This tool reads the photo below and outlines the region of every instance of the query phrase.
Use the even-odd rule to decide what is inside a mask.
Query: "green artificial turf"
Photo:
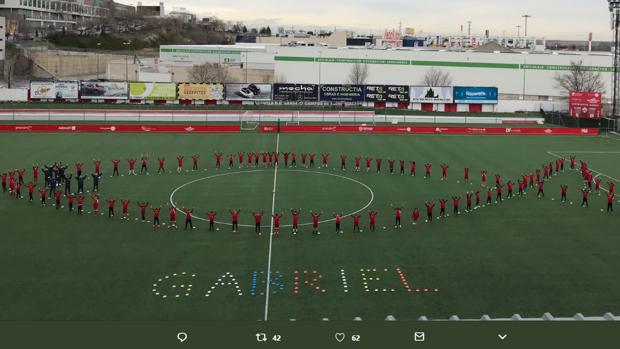
[[[479,170],[488,169],[490,183],[494,182],[493,174],[501,173],[505,182],[555,159],[548,151],[566,157],[575,152],[593,168],[617,180],[620,176],[620,142],[616,138],[590,137],[399,135],[280,135],[279,151],[331,153],[329,169],[278,169],[274,210],[284,213],[283,225],[291,224],[290,208],[302,208],[302,223],[310,223],[309,210],[322,211],[326,220],[336,211],[346,214],[368,207],[362,211],[362,233],[352,233],[352,218],[345,218],[342,234],[336,234],[333,221],[320,224],[321,236],[312,236],[310,227],[304,225],[296,237],[284,226],[281,237],[272,239],[271,260],[272,282],[268,308],[269,320],[370,319],[384,319],[388,314],[405,321],[424,315],[436,319],[456,314],[463,318],[478,318],[485,313],[493,317],[538,316],[548,311],[556,316],[593,315],[620,311],[620,240],[618,211],[613,216],[599,211],[607,206],[605,197],[593,194],[590,209],[580,208],[582,182],[576,170],[555,175],[546,185],[546,199],[537,199],[531,188],[526,196],[453,217],[451,201],[448,206],[449,218],[424,224],[424,201],[463,195],[461,210],[465,210],[464,192],[481,189]],[[195,208],[196,217],[204,218],[206,210],[218,211],[218,221],[229,223],[228,207],[241,208],[241,224],[252,226],[251,210],[271,213],[275,169],[238,168],[214,170],[214,150],[225,152],[276,150],[276,135],[246,133],[233,135],[33,134],[0,134],[1,171],[27,167],[27,180],[31,180],[31,165],[60,161],[70,164],[84,162],[88,171],[93,171],[92,158],[103,159],[102,198],[132,199],[130,221],[121,220],[119,204],[116,217],[70,214],[66,207],[59,209],[0,195],[0,320],[256,320],[265,318],[265,279],[270,248],[269,219],[265,219],[262,236],[255,236],[253,227],[242,227],[240,234],[232,234],[228,225],[218,225],[219,231],[209,233],[205,222],[195,219],[196,230],[153,228],[134,219],[138,213],[137,200],[165,207],[173,190],[182,186],[172,198],[176,204]],[[150,176],[127,176],[125,159],[147,153],[151,156]],[[352,171],[354,155],[384,158],[383,174]],[[387,174],[388,158],[418,161],[418,177]],[[200,170],[177,174],[175,156],[184,153],[188,170],[192,154],[201,154]],[[405,206],[403,229],[394,229],[391,204]],[[368,209],[379,211],[377,232],[368,232]],[[123,177],[111,178],[111,159],[121,158]],[[156,175],[156,157],[165,156],[168,174]],[[562,183],[569,184],[569,198],[573,205],[559,203]],[[412,208],[421,208],[422,224],[411,226]],[[449,166],[449,179],[441,182],[439,165],[445,161]],[[339,171],[339,154],[349,155],[347,172]],[[423,163],[433,163],[432,179],[423,179]],[[463,167],[471,168],[472,184],[463,182]],[[297,275],[300,293],[293,293]],[[168,215],[165,209],[161,220],[167,223]],[[87,212],[91,210],[91,200],[86,201]],[[411,291],[406,290],[399,270]],[[102,202],[102,212],[107,213],[107,205]]]

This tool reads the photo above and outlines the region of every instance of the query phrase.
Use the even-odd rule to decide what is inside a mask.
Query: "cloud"
[[[402,21],[402,27],[414,27],[427,33],[458,34],[461,26],[467,27],[467,21],[472,21],[472,33],[481,35],[486,29],[490,30],[492,35],[516,34],[516,26],[524,23],[521,15],[526,13],[533,16],[528,24],[528,33],[538,37],[584,39],[592,31],[596,40],[611,40],[607,2],[588,0],[570,0],[570,4],[565,0],[441,0],[423,1],[401,0],[322,0],[270,1],[238,0],[229,3],[212,1],[171,0],[164,3],[167,9],[180,6],[191,10],[202,16],[216,16],[226,21],[242,21],[251,26],[263,26],[270,25],[272,29],[281,26],[313,29],[318,28],[338,28],[377,33],[381,32],[386,28],[397,28]]]

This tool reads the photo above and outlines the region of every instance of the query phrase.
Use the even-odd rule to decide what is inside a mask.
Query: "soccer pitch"
[[[514,198],[495,204],[465,213],[465,192],[479,190],[484,204],[487,190],[481,187],[480,170],[489,171],[488,185],[494,185],[497,172],[505,184],[558,158],[573,155],[589,164],[606,187],[620,178],[620,137],[391,135],[241,134],[230,135],[96,134],[0,134],[1,172],[26,168],[26,183],[32,179],[32,164],[68,163],[70,172],[75,174],[74,163],[84,162],[87,175],[94,171],[93,159],[102,159],[101,215],[93,215],[90,196],[86,198],[84,215],[69,212],[63,197],[63,207],[57,210],[50,199],[46,208],[40,205],[36,191],[34,203],[28,203],[26,189],[20,201],[4,193],[0,198],[1,225],[0,242],[0,320],[264,320],[350,320],[358,316],[366,320],[381,320],[390,314],[401,320],[411,320],[423,315],[435,320],[457,314],[462,318],[478,318],[485,313],[493,317],[540,316],[547,311],[557,316],[590,315],[620,312],[620,254],[619,213],[606,214],[606,193],[592,193],[589,208],[580,208],[583,183],[579,171],[567,169],[552,177],[545,185],[546,198],[536,199],[536,188],[528,188],[527,196]],[[315,168],[303,168],[298,154],[296,168],[274,167],[239,167],[236,152],[275,151],[317,154]],[[183,231],[184,214],[178,213],[179,230],[165,225],[158,229],[139,219],[138,201],[162,207],[162,223],[168,223],[167,205],[171,200],[179,207],[195,208],[194,230]],[[150,175],[127,176],[127,158],[139,158],[142,153],[150,155]],[[382,173],[376,173],[374,160],[370,172],[353,170],[355,156],[383,158]],[[433,223],[425,223],[425,202],[446,199],[448,217],[438,220],[439,204],[435,207]],[[332,213],[349,215],[360,211],[362,233],[352,232],[352,217],[344,218],[341,235],[336,233]],[[283,213],[281,237],[269,235],[271,211]],[[228,208],[241,209],[239,233],[230,233]],[[302,209],[300,234],[292,236],[290,208]],[[255,235],[252,211],[265,211],[261,236]],[[312,236],[310,211],[322,212],[319,236]],[[217,211],[218,231],[208,232],[205,211]],[[120,199],[130,199],[130,220],[121,220]],[[393,206],[404,206],[402,228],[395,228]],[[108,219],[106,199],[117,199],[116,217]],[[376,232],[368,231],[369,210],[378,211]],[[121,159],[121,176],[112,178],[112,159]],[[157,175],[157,157],[166,157],[166,173]],[[461,196],[460,215],[454,216],[451,197]],[[224,153],[222,168],[215,170],[214,150]],[[560,203],[560,187],[568,184],[568,203]],[[418,207],[422,218],[416,226],[412,225],[411,211]],[[176,155],[185,155],[184,171],[177,173]],[[201,155],[198,171],[191,171],[191,155]],[[323,152],[330,153],[329,168],[319,168]],[[432,163],[432,178],[424,179],[424,163]],[[448,180],[441,180],[441,163],[449,165]],[[235,154],[234,168],[228,170],[226,154]],[[348,155],[346,171],[340,170],[340,154]],[[394,175],[389,175],[388,158],[397,160]],[[417,177],[410,176],[410,160],[417,162]],[[463,181],[463,168],[470,167],[470,182]],[[271,271],[269,293],[265,295],[267,271]],[[405,176],[400,176],[400,160],[406,160]],[[150,207],[146,218],[152,220]]]

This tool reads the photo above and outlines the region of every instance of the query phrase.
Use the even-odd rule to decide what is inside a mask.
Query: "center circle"
[[[310,226],[310,210],[323,212],[320,223],[334,222],[333,213],[340,213],[346,218],[362,212],[371,206],[374,200],[374,192],[369,186],[357,180],[340,174],[310,170],[278,169],[276,181],[275,213],[283,214],[281,228],[292,227],[291,209],[302,209],[299,226]],[[270,222],[273,195],[274,169],[258,169],[252,170],[220,173],[200,178],[181,185],[173,190],[168,201],[180,212],[182,207],[197,208],[193,217],[198,220],[209,221],[203,216],[209,209],[218,213],[216,223],[222,225],[231,225],[223,221],[229,217],[227,209],[241,209],[239,227],[254,227],[251,212],[265,211],[264,222]]]

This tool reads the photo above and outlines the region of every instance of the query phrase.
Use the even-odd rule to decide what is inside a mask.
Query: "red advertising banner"
[[[186,125],[62,125],[40,124],[31,125],[23,124],[6,124],[0,126],[0,132],[7,133],[15,132],[20,133],[81,133],[240,133],[240,125],[213,125],[208,126]]]
[[[569,94],[569,107],[570,115],[576,118],[597,119],[601,119],[602,105],[602,94],[595,92],[577,92],[571,91]]]
[[[281,133],[339,133],[362,134],[445,134],[468,135],[599,135],[599,130],[595,128],[521,128],[499,127],[446,127],[424,126],[366,126],[344,125],[309,125],[305,126],[289,125],[279,127]],[[264,133],[273,133],[277,132],[277,126],[261,126],[260,131]]]

